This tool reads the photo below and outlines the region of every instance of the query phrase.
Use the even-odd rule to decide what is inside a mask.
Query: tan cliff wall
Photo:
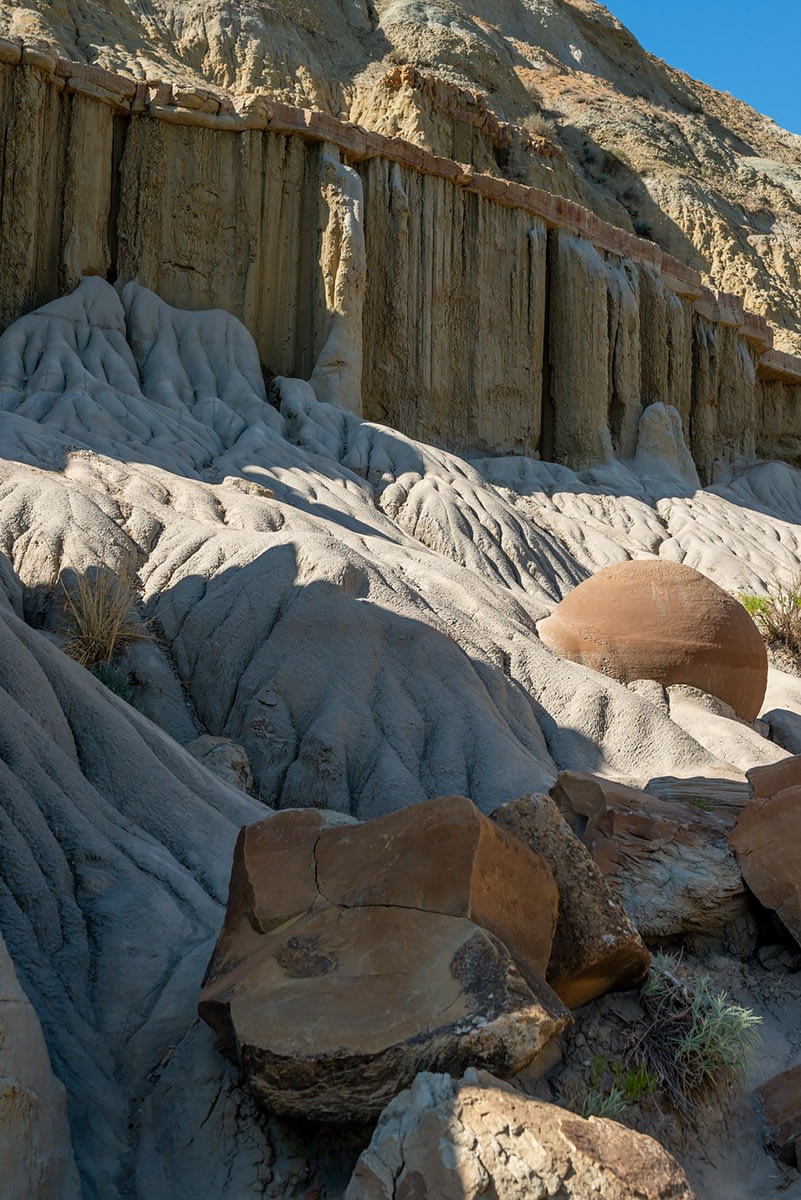
[[[675,405],[702,478],[710,479],[715,459],[761,454],[800,458],[801,361],[772,350],[772,334],[763,319],[745,312],[740,299],[703,288],[697,275],[647,241],[624,233],[567,198],[481,174],[412,145],[326,116],[256,98],[242,113],[204,91],[176,94],[165,84],[141,84],[10,42],[0,42],[0,172],[0,240],[5,268],[0,281],[0,326],[72,287],[83,272],[137,280],[181,308],[226,308],[248,325],[268,372],[310,377],[319,395],[417,437],[465,452],[538,454],[577,467],[634,453],[641,409],[656,400]]]

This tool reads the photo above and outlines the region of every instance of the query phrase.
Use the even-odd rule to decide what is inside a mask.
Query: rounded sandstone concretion
[[[665,686],[685,683],[726,701],[743,720],[754,721],[763,702],[767,680],[767,651],[754,622],[740,603],[699,572],[683,564],[661,560],[626,561],[603,569],[574,589],[537,628],[543,643],[562,657],[583,664],[625,683],[638,679],[655,679]]]

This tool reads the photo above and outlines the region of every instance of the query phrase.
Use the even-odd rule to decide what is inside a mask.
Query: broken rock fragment
[[[559,913],[546,980],[568,1007],[575,1008],[611,990],[622,990],[633,987],[643,978],[649,968],[650,956],[641,938],[612,892],[587,849],[571,830],[552,798],[542,795],[532,795],[503,805],[492,814],[493,819],[541,855],[552,869],[559,891]]]
[[[290,1116],[333,1121],[369,1120],[421,1070],[456,1071],[475,1064],[508,1076],[523,1068],[571,1018],[545,980],[559,901],[552,872],[543,859],[483,815],[468,799],[446,796],[358,825],[327,826],[315,809],[280,813],[241,831],[235,854],[226,919],[204,981],[199,1012],[238,1058],[253,1092],[270,1110]]]
[[[746,777],[752,789],[754,798],[766,798],[792,787],[801,787],[801,755],[794,755],[772,763],[753,767],[746,772]]]
[[[772,796],[756,795],[743,811],[729,839],[730,844],[736,854],[745,882],[762,905],[773,911],[795,940],[801,944],[801,879],[798,868],[799,848],[801,844],[801,786],[786,787]],[[760,784],[758,776],[754,786],[765,786],[765,776]]]
[[[562,1108],[526,1097],[483,1071],[469,1070],[460,1081],[444,1075],[420,1074],[411,1087],[396,1097],[382,1113],[368,1148],[362,1153],[345,1194],[345,1200],[479,1200],[479,1196],[519,1200],[546,1196],[573,1200],[695,1200],[683,1170],[656,1141],[606,1119],[584,1119]]]
[[[768,1080],[756,1089],[756,1094],[761,1104],[764,1116],[766,1140],[779,1159],[801,1168],[801,1065],[797,1065]]]

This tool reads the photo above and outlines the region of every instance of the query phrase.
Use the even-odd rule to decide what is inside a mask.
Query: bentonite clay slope
[[[437,794],[463,793],[485,810],[550,785],[566,765],[634,779],[683,775],[741,779],[759,746],[778,759],[786,752],[733,720],[726,762],[677,725],[663,696],[643,695],[550,653],[538,640],[535,626],[576,583],[605,563],[653,553],[697,566],[730,590],[756,590],[793,572],[801,555],[801,473],[780,464],[758,464],[703,492],[665,474],[647,484],[620,465],[583,475],[524,458],[469,463],[318,402],[301,380],[279,381],[281,412],[268,403],[253,341],[224,313],[180,313],[133,284],[120,292],[96,278],[9,328],[0,340],[0,706],[3,734],[0,743],[0,926],[20,980],[39,1016],[55,1072],[66,1088],[75,1155],[87,1196],[185,1200],[241,1194],[300,1199],[314,1192],[325,1149],[302,1147],[291,1131],[257,1116],[193,1015],[199,981],[220,921],[237,828],[264,815],[264,805],[328,807],[362,817],[385,813]],[[101,566],[137,570],[157,640],[132,646],[127,661],[137,700],[158,725],[117,698],[62,652],[63,581]],[[220,782],[178,746],[203,732],[245,744],[253,767],[255,799]]]
[[[767,316],[777,330],[776,347],[797,352],[801,346],[801,306],[798,289],[801,236],[801,139],[727,94],[718,93],[649,55],[607,9],[591,0],[509,0],[488,6],[480,0],[423,5],[413,0],[354,0],[346,5],[330,0],[300,7],[285,0],[256,0],[249,4],[156,0],[146,7],[127,0],[89,7],[74,0],[20,0],[0,10],[0,35],[53,44],[62,55],[148,80],[167,78],[180,90],[199,85],[245,97],[256,91],[354,120],[368,128],[403,137],[441,154],[578,199],[614,223],[655,239],[666,251],[700,271],[710,285],[744,296],[746,307]]]

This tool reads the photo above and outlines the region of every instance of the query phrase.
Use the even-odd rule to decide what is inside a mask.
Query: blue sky
[[[679,0],[603,0],[609,10],[632,32],[647,50],[717,89],[730,92],[792,131],[801,134],[801,0]]]

